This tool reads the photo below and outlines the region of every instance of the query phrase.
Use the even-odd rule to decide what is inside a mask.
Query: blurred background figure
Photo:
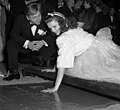
[[[65,0],[66,3],[71,12],[75,11],[73,9],[75,5],[75,4],[74,0]]]
[[[76,19],[78,20],[78,16],[81,12],[83,8],[83,0],[76,0],[74,8],[75,15],[74,13]]]
[[[116,33],[117,35],[116,30],[117,22],[116,11],[114,7],[110,7],[109,12],[109,20],[110,24],[109,27],[111,30],[111,32],[113,36],[113,41],[116,42],[118,41],[116,40],[118,40],[116,36],[117,36]]]
[[[35,2],[39,0],[25,0],[25,3],[26,5],[32,2]]]
[[[6,35],[6,40],[9,40],[10,36],[11,29],[13,28],[14,23],[16,19],[20,14],[24,12],[25,5],[25,1],[23,0],[10,0],[8,1],[9,3],[9,9],[6,9],[6,33],[5,31]]]
[[[97,32],[99,29],[107,27],[110,25],[109,19],[108,8],[103,2],[98,0],[97,2],[96,0],[95,8],[96,12],[95,21],[95,31]]]
[[[47,14],[52,12],[56,10],[54,4],[53,6],[53,2],[50,0],[42,0],[41,6],[41,11],[43,19],[47,16]],[[40,2],[41,0],[37,0]]]
[[[119,45],[120,45],[120,10],[119,8],[116,16],[117,20],[116,27],[116,39],[115,43]]]
[[[95,4],[94,0],[84,0],[84,4],[83,2],[84,8],[79,15],[79,22],[83,22],[84,23],[83,28],[84,30],[90,33],[95,34],[95,20],[96,12],[94,6],[94,2]]]
[[[74,0],[58,0],[58,12],[59,12],[63,14],[67,17],[72,17],[70,16],[74,17],[74,4],[75,6]]]
[[[6,0],[0,0],[0,61],[1,63],[4,59],[4,49],[6,41],[5,34],[5,30],[6,20],[6,16],[5,9],[9,10],[10,6],[9,8],[9,2]]]

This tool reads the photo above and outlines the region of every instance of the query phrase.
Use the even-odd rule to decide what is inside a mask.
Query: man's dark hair
[[[34,15],[37,11],[41,11],[41,4],[37,2],[33,2],[28,4],[27,5],[25,9],[25,13],[27,16]]]

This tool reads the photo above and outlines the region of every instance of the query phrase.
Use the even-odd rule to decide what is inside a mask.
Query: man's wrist
[[[23,47],[27,49],[28,47],[28,45],[30,41],[28,40],[26,40],[23,46]]]
[[[48,46],[48,45],[44,40],[40,40],[43,42],[43,46],[44,44],[47,48]]]

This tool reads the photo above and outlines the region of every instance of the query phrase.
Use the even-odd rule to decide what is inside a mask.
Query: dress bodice
[[[78,29],[71,29],[68,31],[59,36],[56,41],[57,45],[59,49],[58,53],[57,66],[58,67],[64,67],[69,68],[73,67],[74,63],[74,59],[76,55],[77,56],[81,54],[88,49],[91,44],[95,38],[93,35],[86,32],[81,28],[76,28]]]

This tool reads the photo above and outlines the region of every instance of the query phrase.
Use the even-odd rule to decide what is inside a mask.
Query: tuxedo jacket
[[[21,15],[19,16],[18,16],[16,20],[12,30],[11,33],[11,38],[15,40],[20,46],[23,46],[26,40],[32,41],[39,40],[44,40],[48,45],[49,48],[49,45],[53,45],[55,41],[55,39],[52,35],[50,31],[47,27],[45,23],[41,20],[41,21],[40,25],[37,26],[38,30],[46,33],[43,34],[45,35],[41,35],[39,32],[39,35],[37,31],[37,35],[33,36],[31,28],[31,26],[30,22],[25,15]]]
[[[106,15],[101,11],[97,13],[96,12],[95,21],[95,32],[96,30],[95,34],[98,30],[99,32],[99,29],[106,27],[108,27],[110,24],[110,20],[108,15]]]
[[[113,16],[113,21],[111,20],[111,16],[109,16],[109,24],[112,26],[116,26],[117,20],[116,16]]]
[[[25,0],[8,0],[8,1],[10,4],[10,11],[12,15],[12,19],[16,19],[17,16],[24,12],[24,9],[26,5],[25,4]]]

